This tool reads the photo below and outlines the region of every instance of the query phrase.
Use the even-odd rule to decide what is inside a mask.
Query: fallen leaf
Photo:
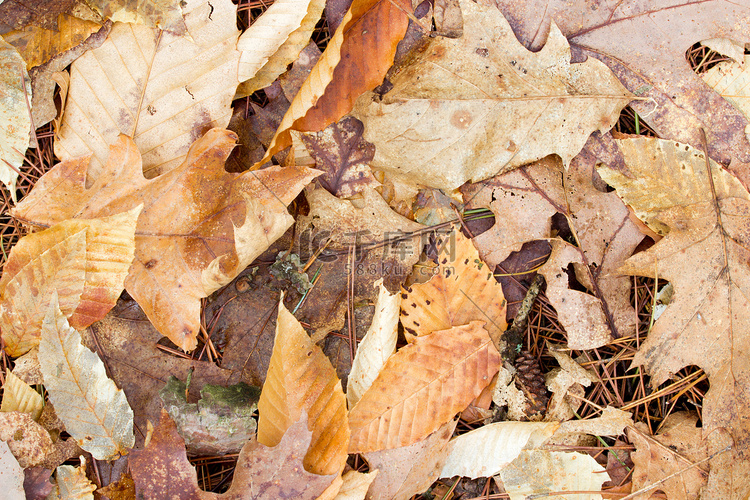
[[[13,247],[0,279],[0,320],[6,352],[12,356],[21,355],[38,344],[44,318],[48,311],[53,293],[57,294],[62,312],[74,327],[83,329],[103,317],[115,304],[124,287],[124,282],[132,263],[135,249],[134,234],[141,206],[136,206],[117,214],[97,219],[53,221],[49,229],[25,236]]]
[[[70,11],[79,0],[41,0],[32,6],[20,2],[12,1],[0,3],[0,33],[4,33],[11,30],[19,30],[31,24],[52,30],[58,30],[57,22],[60,14]]]
[[[416,284],[402,291],[401,312],[401,321],[408,341],[412,341],[419,336],[426,335],[437,330],[444,330],[474,321],[485,321],[485,328],[493,338],[498,337],[507,329],[506,316],[506,304],[500,284],[494,279],[493,270],[482,261],[471,240],[465,237],[460,231],[454,229],[437,244],[439,265],[429,274],[434,274],[427,283]]]
[[[354,470],[346,472],[343,476],[343,482],[334,500],[364,500],[369,488],[371,484],[376,478],[378,474],[379,470],[373,470],[367,473],[361,473]]]
[[[349,453],[361,453],[409,445],[425,437],[453,418],[455,414],[462,410],[490,383],[500,364],[500,355],[479,320],[466,324],[415,338],[413,342],[391,356],[371,386],[349,413],[349,426],[351,430]]]
[[[187,31],[193,37],[197,37],[193,27],[188,19],[183,19],[183,15],[189,18],[192,6],[187,2],[175,0],[85,0],[88,5],[104,18],[123,23],[136,23],[151,27],[170,31],[178,35],[184,35]]]
[[[350,111],[360,94],[380,84],[393,61],[398,42],[404,37],[408,24],[407,14],[412,12],[411,2],[406,0],[354,0],[342,22],[329,41],[325,51],[293,100],[291,106],[284,117],[264,158],[258,165],[262,164],[279,151],[291,145],[290,130],[307,131],[318,131],[338,120]]]
[[[623,273],[667,279],[674,288],[673,300],[655,323],[633,361],[635,365],[643,365],[652,376],[652,384],[659,384],[685,366],[698,365],[708,374],[711,387],[705,396],[703,407],[703,433],[710,443],[721,434],[714,431],[724,427],[738,444],[750,439],[750,409],[747,404],[750,393],[750,375],[747,349],[750,324],[748,313],[750,291],[746,278],[748,257],[747,242],[750,237],[747,226],[747,217],[750,212],[750,194],[734,176],[711,161],[710,166],[713,182],[709,180],[705,156],[689,146],[671,141],[641,138],[619,140],[618,144],[634,177],[628,178],[605,167],[599,169],[600,174],[647,223],[656,220],[670,232],[651,248],[630,258],[619,270]],[[735,496],[750,493],[746,472],[750,459],[743,446],[735,447],[732,467],[712,468],[713,478],[723,477]]]
[[[112,460],[134,445],[133,426],[133,413],[123,392],[107,377],[104,365],[97,355],[82,345],[80,333],[70,327],[67,320],[61,313],[55,295],[42,327],[39,356],[46,389],[59,417],[65,422],[67,432],[74,437],[80,446],[98,460]]]
[[[599,380],[594,372],[583,368],[564,351],[551,345],[549,351],[555,358],[560,366],[545,374],[545,385],[552,394],[544,420],[565,422],[574,418],[578,409],[582,403],[582,399],[585,393],[584,387],[588,387]]]
[[[274,347],[259,402],[258,441],[266,446],[276,446],[289,427],[298,420],[302,412],[309,415],[308,423],[313,434],[310,448],[304,458],[305,470],[322,475],[339,473],[347,458],[347,447],[350,433],[347,418],[346,399],[334,369],[319,347],[315,345],[299,323],[286,308],[282,301],[279,306]]]
[[[636,424],[634,429],[628,429],[628,437],[636,449],[630,455],[635,466],[632,474],[633,490],[637,491],[658,482],[658,487],[642,495],[633,498],[640,499],[648,499],[657,488],[667,494],[667,498],[678,498],[688,500],[694,500],[701,497],[701,490],[706,486],[708,474],[705,465],[698,465],[687,470],[682,470],[709,456],[706,444],[702,438],[697,415],[686,412],[678,412],[670,415],[665,419],[656,435],[651,436],[647,426],[640,423]],[[683,471],[678,476],[666,479],[679,471]]]
[[[17,412],[0,412],[0,441],[5,441],[22,468],[34,467],[43,463],[49,454],[53,453],[54,445],[48,432],[35,422],[29,414]]]
[[[400,298],[397,294],[391,295],[383,285],[381,279],[375,283],[378,289],[378,297],[375,306],[375,311],[370,328],[358,345],[348,378],[346,393],[349,408],[352,408],[369,388],[386,363],[388,359],[396,350],[396,344],[398,333],[398,325]]]
[[[605,65],[592,59],[584,63],[570,64],[570,47],[558,28],[553,28],[544,49],[535,54],[528,51],[517,41],[508,23],[494,6],[483,7],[465,0],[461,5],[464,21],[464,35],[461,39],[434,38],[406,69],[392,79],[394,87],[381,101],[366,93],[358,102],[354,114],[365,123],[365,139],[375,144],[376,152],[371,167],[407,173],[414,181],[433,187],[453,190],[468,180],[476,182],[555,153],[561,156],[565,166],[582,149],[590,133],[599,130],[604,133],[614,125],[621,109],[630,101],[630,95]]]
[[[292,68],[279,76],[279,81],[284,95],[290,102],[299,91],[315,65],[320,58],[322,53],[314,41],[310,40],[308,44],[303,48],[299,55],[292,64]],[[328,25],[330,30],[330,19]]]
[[[300,134],[300,138],[307,150],[315,161],[316,168],[325,172],[319,179],[321,185],[337,197],[348,198],[359,192],[363,191],[365,187],[375,188],[379,186],[370,169],[369,164],[375,153],[375,147],[363,139],[364,125],[354,117],[345,117],[340,121],[327,127],[321,132]]]
[[[58,141],[54,143],[56,156],[64,160],[92,154],[88,185],[102,175],[110,146],[122,133],[132,137],[143,155],[144,173],[151,178],[179,166],[184,160],[192,143],[213,127],[225,127],[231,118],[230,104],[237,84],[236,74],[239,55],[237,49],[236,6],[229,0],[189,0],[184,8],[185,22],[192,39],[141,25],[122,23],[115,24],[103,46],[85,53],[72,64],[70,89]]]
[[[372,470],[377,469],[378,475],[371,485],[368,494],[372,500],[407,500],[416,494],[426,491],[429,487],[439,476],[448,454],[448,443],[454,431],[458,421],[454,419],[447,422],[428,436],[408,446],[372,452],[362,454]]]
[[[25,500],[26,496],[24,490],[24,472],[5,441],[0,441],[0,475],[3,479],[3,493],[7,500]]]
[[[633,419],[631,413],[608,406],[602,412],[601,416],[584,420],[569,420],[561,423],[558,432],[561,433],[584,433],[596,436],[619,436],[623,434],[626,427],[633,425]]]
[[[3,105],[0,117],[0,179],[10,192],[12,200],[16,202],[16,181],[30,140],[31,124],[29,109],[32,93],[29,77],[23,59],[14,47],[0,37],[0,76],[0,89]]]
[[[56,470],[57,488],[52,494],[54,498],[62,500],[94,500],[93,492],[96,490],[96,486],[87,478],[86,473],[85,458],[81,456],[81,467],[76,467],[65,465],[59,466]]]
[[[15,359],[14,364],[13,373],[18,376],[21,380],[30,385],[43,384],[43,379],[39,365],[38,358],[38,346],[29,351],[25,354]]]
[[[135,261],[125,282],[129,294],[137,300],[157,329],[186,351],[194,349],[200,322],[200,300],[231,281],[293,223],[286,206],[318,172],[303,168],[282,169],[278,167],[242,174],[230,174],[224,170],[224,163],[234,144],[235,134],[222,129],[213,129],[193,145],[184,163],[166,174],[150,181],[143,178],[139,153],[133,141],[123,135],[114,145],[106,168],[90,188],[86,189],[87,165],[86,160],[74,160],[60,163],[38,181],[30,194],[14,210],[14,215],[29,223],[47,225],[66,218],[108,215],[145,204],[136,228]]]
[[[448,456],[439,477],[463,476],[473,478],[494,476],[516,459],[523,450],[534,449],[540,446],[552,436],[559,426],[557,422],[516,422],[508,421],[489,424],[464,434],[450,441],[448,445]]]
[[[51,478],[52,470],[41,467],[28,468],[24,473],[24,488],[26,495],[26,500],[45,500],[55,487],[50,480]]]
[[[112,500],[131,500],[136,498],[135,484],[130,474],[126,472],[121,475],[119,480],[111,483],[104,487],[97,489],[96,492]]]
[[[530,495],[538,494],[553,498],[555,497],[549,493],[571,491],[599,492],[604,482],[609,481],[609,477],[604,468],[596,462],[594,458],[587,454],[568,452],[552,452],[544,450],[534,450],[532,451],[522,451],[516,459],[508,466],[501,470],[499,477],[502,481],[502,485],[512,500],[525,500]],[[583,499],[592,500],[601,499],[601,495],[594,493],[575,495]]]
[[[660,136],[699,147],[701,143],[700,129],[704,128],[709,135],[709,155],[725,164],[747,185],[750,159],[750,143],[743,132],[749,121],[715,92],[710,91],[690,67],[685,56],[685,50],[701,40],[719,37],[743,41],[750,40],[750,8],[745,4],[737,5],[717,0],[710,0],[697,3],[677,0],[657,0],[646,4],[630,0],[623,3],[593,4],[585,0],[549,2],[545,0],[522,2],[499,0],[497,5],[512,25],[518,40],[532,50],[538,50],[544,42],[553,19],[580,58],[596,58],[607,64],[629,90],[642,98],[630,105]],[[638,46],[634,51],[631,41],[638,39]]]
[[[29,414],[36,421],[41,414],[44,402],[40,394],[19,378],[12,372],[6,372],[3,387],[2,405],[0,407],[0,412],[5,412],[16,411]]]
[[[750,122],[750,65],[747,64],[750,59],[750,55],[744,56],[737,62],[726,62],[720,63],[710,69],[702,75],[703,81],[713,89],[740,111]],[[745,135],[750,134],[750,124],[745,126]]]

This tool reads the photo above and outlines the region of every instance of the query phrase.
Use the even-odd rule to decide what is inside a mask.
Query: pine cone
[[[515,382],[516,387],[524,392],[527,399],[526,416],[528,420],[540,420],[544,417],[549,399],[540,365],[538,361],[532,354],[527,351],[522,351],[516,359],[515,364],[517,371]]]

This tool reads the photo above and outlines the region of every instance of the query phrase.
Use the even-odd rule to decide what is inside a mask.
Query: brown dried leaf
[[[369,490],[368,497],[374,500],[408,500],[415,494],[425,491],[438,478],[448,454],[448,443],[457,424],[457,420],[450,420],[430,435],[408,446],[366,453],[364,457],[367,461],[371,470],[376,469],[378,473]]]
[[[411,1],[407,0],[354,0],[344,19],[328,43],[326,49],[293,101],[280,126],[265,157],[258,165],[268,161],[274,154],[291,145],[290,130],[307,131],[319,131],[339,119],[351,110],[360,94],[380,84],[393,61],[398,42],[404,37],[408,23],[407,13],[412,13]]]
[[[467,325],[455,327],[415,338],[412,343],[391,356],[372,385],[350,412],[349,423],[351,430],[350,453],[361,453],[409,445],[425,437],[453,418],[455,414],[462,410],[488,385],[499,368],[501,357],[480,321],[473,321]]]
[[[48,432],[35,422],[28,413],[12,412],[0,412],[0,440],[7,442],[13,454],[23,468],[33,467],[44,463],[47,456],[53,453],[54,445]]]
[[[453,190],[468,180],[476,182],[553,154],[561,156],[565,165],[581,151],[590,133],[596,131],[607,132],[617,121],[620,111],[632,97],[603,63],[592,59],[580,64],[570,64],[570,47],[558,29],[553,29],[543,50],[533,54],[518,43],[508,23],[494,6],[483,6],[464,0],[461,4],[464,21],[464,35],[461,39],[435,38],[414,58],[414,62],[392,79],[394,88],[381,99],[367,93],[358,100],[354,114],[365,123],[365,139],[375,144],[376,152],[371,167],[398,171],[425,185]]]
[[[84,328],[103,317],[114,305],[123,289],[123,284],[130,268],[135,250],[134,235],[137,220],[143,206],[135,205],[116,215],[96,219],[63,221],[46,230],[28,235],[20,240],[12,250],[0,281],[1,300],[0,305],[0,320],[6,352],[12,356],[19,356],[38,344],[43,319],[49,309],[52,293],[57,292],[61,310],[75,328]]]
[[[173,0],[85,0],[88,5],[104,18],[123,23],[136,23],[173,32],[177,35],[184,35],[191,27],[183,18],[183,7],[185,15],[189,15],[191,10],[185,1]],[[189,34],[195,36],[194,31]]]
[[[301,140],[316,163],[316,168],[325,172],[319,179],[321,185],[337,197],[348,198],[359,192],[363,191],[365,187],[376,188],[381,184],[375,180],[369,165],[375,153],[375,146],[363,139],[364,126],[358,119],[349,116],[317,133],[300,133]]]
[[[38,224],[49,224],[72,217],[95,217],[130,209],[141,203],[145,204],[136,229],[136,259],[124,284],[130,295],[137,300],[157,329],[186,351],[195,348],[200,321],[200,300],[232,280],[290,226],[293,220],[285,207],[318,172],[303,168],[282,169],[277,167],[240,175],[226,172],[223,164],[234,145],[236,135],[223,129],[213,129],[192,145],[184,164],[155,179],[147,180],[142,175],[140,154],[132,140],[122,135],[113,147],[106,168],[90,188],[86,189],[87,162],[77,160],[60,163],[38,181],[31,193],[12,211],[16,217]]]
[[[312,427],[312,442],[304,460],[305,469],[316,474],[326,475],[340,472],[347,458],[347,449],[350,433],[347,421],[346,399],[335,371],[319,347],[315,345],[299,323],[286,308],[282,301],[279,306],[274,347],[268,371],[259,402],[258,441],[267,446],[274,446],[280,442],[284,434],[303,412],[309,415],[308,425]]]
[[[644,98],[631,105],[648,123],[659,136],[701,147],[700,129],[704,127],[708,134],[709,154],[729,167],[747,186],[750,182],[750,144],[744,133],[749,120],[718,94],[709,90],[689,65],[685,56],[686,49],[702,40],[719,37],[742,41],[750,40],[750,6],[746,3],[727,3],[720,0],[685,2],[678,0],[657,0],[646,2],[630,1],[609,3],[580,0],[538,0],[523,2],[500,0],[496,4],[511,23],[518,40],[532,50],[539,50],[550,29],[551,19],[555,22],[580,58],[588,56],[599,59],[608,65],[629,90]],[[632,40],[638,40],[637,48],[633,46]]]
[[[433,270],[434,276],[426,283],[413,285],[406,290],[402,290],[401,319],[408,340],[413,341],[415,337],[425,335],[438,330],[444,330],[474,321],[481,321],[486,323],[485,327],[492,337],[498,336],[507,329],[506,316],[506,304],[500,284],[494,279],[492,269],[479,259],[479,255],[472,242],[459,231],[453,230],[438,244],[439,252],[439,266]]]

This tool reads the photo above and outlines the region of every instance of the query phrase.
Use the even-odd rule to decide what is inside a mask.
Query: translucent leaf
[[[43,406],[43,400],[40,394],[33,389],[19,378],[12,372],[7,372],[5,383],[3,389],[2,405],[0,407],[0,411],[4,412],[17,411],[30,414],[34,420],[37,420],[41,414]]]
[[[0,179],[10,191],[12,199],[16,201],[16,192],[15,187],[18,171],[23,163],[25,153],[29,144],[31,125],[30,112],[29,108],[32,96],[30,79],[26,69],[25,63],[15,48],[0,37]]]
[[[133,413],[123,392],[107,377],[104,365],[97,355],[82,345],[80,334],[70,326],[60,311],[55,296],[43,324],[40,344],[39,357],[46,387],[58,415],[63,421],[69,434],[74,437],[81,447],[99,460],[110,460],[134,445],[133,424]]]

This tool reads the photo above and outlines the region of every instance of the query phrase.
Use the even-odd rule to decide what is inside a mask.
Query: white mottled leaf
[[[15,48],[0,37],[0,179],[11,192],[12,199],[16,201],[16,193],[15,186],[18,175],[17,171],[23,163],[25,153],[29,144],[31,125],[30,111],[27,102],[31,103],[31,81],[27,72],[25,62]]]
[[[2,478],[2,482],[3,498],[7,500],[23,500],[26,498],[23,486],[24,478],[24,474],[23,470],[16,459],[13,455],[5,441],[0,441],[0,478]]]

